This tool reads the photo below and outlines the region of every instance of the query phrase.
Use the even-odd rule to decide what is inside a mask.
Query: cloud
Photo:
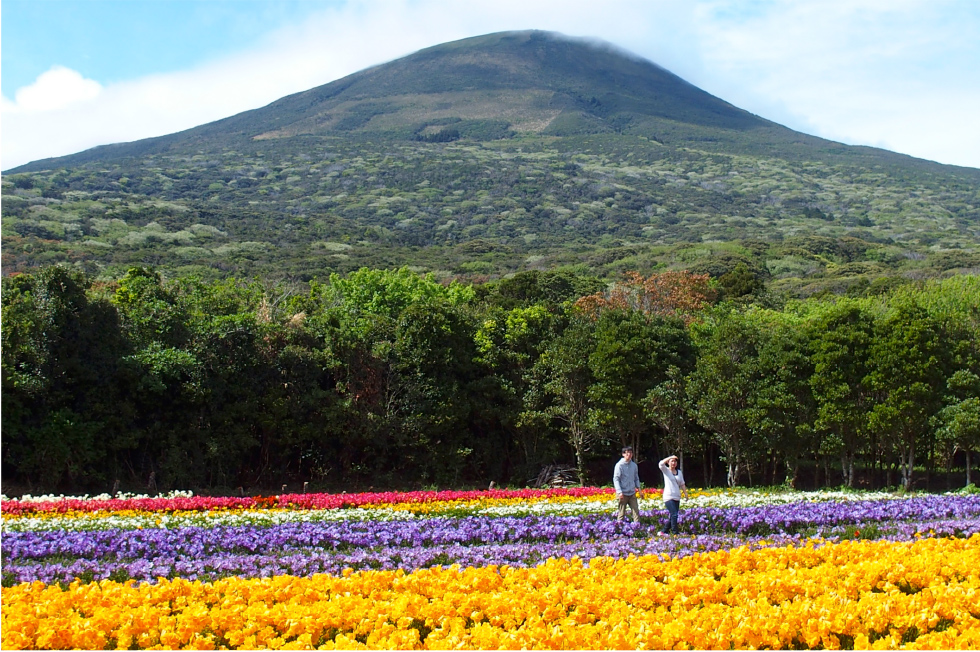
[[[34,83],[18,90],[15,95],[15,100],[11,102],[5,98],[4,112],[41,112],[59,109],[97,98],[102,91],[102,86],[96,81],[85,78],[78,72],[62,66],[55,66],[39,76]]]
[[[825,0],[821,2],[773,2],[757,13],[731,12],[732,2],[711,2],[700,5],[698,24],[701,29],[702,55],[713,76],[704,80],[703,87],[739,106],[801,131],[851,144],[876,146],[950,164],[980,166],[978,122],[971,115],[980,100],[980,50],[974,37],[980,21],[966,3],[919,0]]]

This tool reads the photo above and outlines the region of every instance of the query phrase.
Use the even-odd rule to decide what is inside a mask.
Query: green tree
[[[103,300],[90,300],[86,292],[91,282],[82,274],[57,265],[41,271],[4,280],[2,301],[3,437],[3,460],[5,476],[37,483],[46,489],[87,488],[106,482],[107,471],[134,442],[126,419],[132,413],[121,392],[120,358],[126,351],[113,307]]]
[[[476,352],[471,324],[461,309],[444,300],[421,300],[407,307],[400,314],[395,332],[393,369],[397,374],[400,391],[396,398],[399,420],[396,434],[401,468],[424,474],[432,468],[435,480],[457,483],[464,467],[471,459],[475,448],[483,447],[484,442],[475,442],[469,431],[469,417],[473,409],[472,387],[477,379],[474,363]],[[435,467],[430,462],[434,454],[441,460]],[[491,452],[484,447],[482,458],[486,459]]]
[[[784,467],[786,482],[795,487],[801,458],[818,447],[818,441],[813,428],[816,407],[810,384],[812,369],[804,320],[789,314],[765,310],[750,310],[747,315],[761,334],[755,368],[748,390],[748,405],[746,419],[756,442],[765,442],[774,461],[781,461]],[[775,483],[777,472],[775,467],[772,472]]]
[[[550,271],[528,270],[517,273],[513,276],[479,286],[475,290],[479,298],[506,310],[537,305],[556,305],[566,302],[573,302],[581,297],[595,293],[605,288],[605,283],[598,278],[579,275],[567,270],[554,270]]]
[[[506,311],[492,307],[480,317],[480,324],[474,335],[478,362],[485,369],[483,409],[481,413],[491,418],[492,423],[509,435],[520,452],[522,477],[527,478],[536,476],[541,466],[551,462],[560,455],[560,439],[556,440],[550,420],[539,414],[533,419],[525,408],[541,398],[540,359],[552,342],[567,326],[569,318],[567,310],[555,304],[536,303],[523,307],[516,307]]]
[[[664,432],[668,450],[676,451],[682,466],[685,453],[690,445],[691,426],[693,419],[691,415],[692,407],[687,392],[687,382],[682,370],[675,366],[670,366],[666,372],[666,378],[649,390],[644,400],[644,407],[647,418]]]
[[[947,472],[957,449],[965,454],[967,484],[971,483],[972,453],[980,448],[980,376],[980,299],[980,276],[952,276],[939,282],[926,284],[917,300],[943,325],[945,354],[952,358],[952,373],[948,374],[943,406],[933,421],[936,431],[937,443],[947,463]]]
[[[336,430],[337,457],[346,475],[367,475],[368,469],[415,473],[430,480],[445,467],[426,464],[436,447],[451,466],[456,457],[470,458],[475,448],[467,436],[467,416],[471,413],[470,386],[475,380],[474,330],[465,311],[473,296],[472,289],[455,283],[445,286],[405,268],[395,271],[361,269],[345,277],[332,275],[328,284],[312,283],[306,306],[311,312],[304,327],[325,345],[336,382],[338,421],[343,424]],[[458,477],[462,464],[451,469],[452,478]]]
[[[454,282],[445,286],[436,282],[432,275],[420,275],[404,267],[394,271],[362,268],[343,277],[337,274],[331,274],[328,285],[314,285],[324,306],[341,305],[356,313],[365,313],[395,319],[408,307],[424,300],[441,299],[452,305],[460,305],[470,302],[474,296],[474,290],[469,286]]]
[[[139,350],[152,343],[166,347],[180,346],[186,341],[187,335],[185,329],[186,315],[180,304],[178,295],[165,285],[159,273],[147,267],[131,267],[119,281],[112,300],[117,309],[128,340]]]
[[[641,434],[651,428],[644,409],[644,400],[653,388],[667,379],[668,370],[672,368],[691,369],[694,362],[694,350],[683,324],[680,320],[646,315],[636,310],[605,310],[598,317],[595,328],[595,349],[587,359],[594,381],[589,390],[589,397],[595,408],[592,413],[593,428],[611,433],[622,445],[629,445],[639,452]]]
[[[752,429],[748,421],[749,395],[759,343],[759,334],[740,313],[733,311],[722,315],[716,324],[709,328],[699,343],[699,354],[695,369],[688,378],[687,390],[697,422],[711,433],[713,438],[720,448],[727,467],[727,481],[730,488],[737,485],[752,456]]]
[[[972,484],[971,471],[971,461],[972,453],[980,448],[980,377],[968,370],[958,370],[952,375],[947,383],[946,404],[936,416],[937,436],[939,443],[946,450],[947,466],[947,473],[953,456],[958,449],[965,453],[966,471],[966,485]]]
[[[749,269],[745,262],[739,261],[735,268],[719,277],[717,282],[723,291],[725,298],[732,299],[742,299],[751,298],[765,289],[764,281],[760,276]]]
[[[842,300],[826,306],[819,306],[811,321],[810,335],[814,368],[811,384],[817,407],[815,425],[822,438],[822,452],[839,456],[844,484],[854,487],[856,457],[870,448],[868,437],[868,415],[873,405],[869,385],[871,346],[874,339],[874,317],[862,303],[852,300]]]
[[[876,396],[868,417],[868,427],[897,454],[903,490],[911,490],[917,453],[923,448],[929,450],[931,443],[928,439],[931,434],[930,422],[942,406],[943,388],[951,368],[949,342],[943,335],[941,324],[922,306],[916,303],[914,297],[900,297],[890,311],[878,322],[870,348],[871,360],[867,383]],[[922,446],[920,439],[927,439],[927,446]]]
[[[601,440],[601,432],[595,428],[592,412],[594,408],[589,395],[594,379],[588,360],[596,345],[594,320],[580,314],[573,314],[568,327],[557,337],[551,340],[535,365],[531,386],[525,396],[525,409],[519,422],[523,425],[557,422],[575,454],[579,474],[583,482],[587,481],[587,456],[594,444]]]

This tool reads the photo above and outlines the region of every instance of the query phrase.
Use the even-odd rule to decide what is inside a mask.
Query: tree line
[[[2,471],[5,485],[35,492],[142,488],[152,476],[159,488],[217,491],[309,483],[316,487],[485,486],[489,481],[523,485],[547,464],[568,463],[587,481],[603,483],[620,446],[633,445],[643,458],[676,451],[707,485],[799,484],[802,473],[820,486],[896,486],[911,490],[924,476],[964,467],[969,482],[974,453],[980,445],[980,277],[964,276],[903,286],[879,297],[819,297],[764,307],[729,297],[715,280],[688,272],[630,273],[614,284],[566,271],[530,271],[484,285],[446,284],[408,270],[365,269],[300,286],[236,279],[165,278],[151,268],[135,267],[114,281],[97,280],[62,265],[2,279]]]

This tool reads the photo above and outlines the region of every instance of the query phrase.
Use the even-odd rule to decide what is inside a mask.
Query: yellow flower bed
[[[543,496],[539,498],[516,497],[512,498],[483,498],[467,500],[443,501],[435,501],[427,503],[380,503],[371,507],[386,508],[395,511],[406,511],[421,515],[433,515],[452,510],[467,509],[481,509],[519,505],[526,506],[542,503],[555,504],[590,503],[610,503],[615,501],[615,494],[598,494],[590,496]]]
[[[648,557],[619,560],[596,558],[587,568],[578,560],[553,559],[536,568],[426,569],[407,574],[400,571],[359,572],[343,577],[228,579],[209,584],[178,579],[140,586],[107,581],[72,585],[68,590],[36,583],[2,589],[3,648],[197,648],[380,649],[513,648],[555,649],[774,648],[910,648],[929,649],[980,648],[980,534],[968,539],[928,539],[901,543],[854,541],[798,548],[736,549],[670,560]]]
[[[480,509],[520,505],[527,506],[541,503],[560,504],[613,503],[617,501],[614,493],[587,496],[544,496],[537,498],[516,497],[512,498],[482,498],[470,500],[446,501],[437,501],[422,504],[402,503],[381,504],[377,506],[399,511],[411,511],[420,514],[445,511],[462,508],[475,508]],[[720,494],[719,490],[690,489],[688,498]],[[661,489],[651,489],[644,492],[646,497],[660,499]]]

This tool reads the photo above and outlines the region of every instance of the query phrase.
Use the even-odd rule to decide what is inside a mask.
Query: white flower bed
[[[116,499],[121,500],[157,498],[165,499],[190,498],[194,495],[192,491],[173,491],[168,493],[151,496],[144,494],[118,492],[115,496],[105,493],[94,495],[85,494],[80,496],[55,495],[51,494],[36,496],[25,494],[18,498],[9,498],[4,495],[0,495],[0,502],[27,503],[51,502],[67,500],[80,501],[103,501]]]
[[[260,509],[226,512],[150,513],[128,515],[97,513],[87,515],[4,518],[0,532],[52,530],[85,530],[159,528],[234,526],[268,526],[291,522],[310,522],[356,520],[403,520],[463,514],[498,516],[549,515],[577,515],[614,512],[615,497],[611,495],[600,499],[585,499],[562,502],[545,501],[507,505],[447,504],[446,509],[428,509],[423,513],[416,514],[409,510],[384,507],[368,507],[318,510]],[[854,492],[827,490],[810,492],[741,490],[729,491],[696,492],[692,498],[682,501],[682,508],[703,507],[723,508],[748,507],[803,502],[887,500],[899,498],[896,494],[881,492]],[[663,510],[663,504],[659,493],[640,500],[640,508],[645,511]],[[174,492],[166,497],[190,497],[190,492]],[[36,502],[42,498],[25,497]]]

